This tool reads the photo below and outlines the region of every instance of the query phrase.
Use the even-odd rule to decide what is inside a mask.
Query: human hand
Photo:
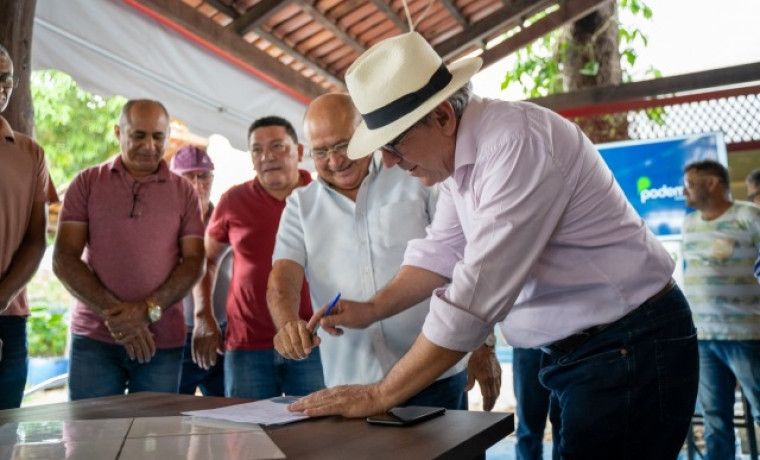
[[[351,418],[363,417],[384,412],[388,409],[383,404],[377,384],[369,385],[342,385],[319,391],[304,397],[287,407],[292,412],[302,412],[311,417],[331,415],[340,415]]]
[[[155,354],[156,348],[152,333],[147,326],[143,326],[143,327],[129,335],[129,339],[121,342],[125,348],[130,359],[135,360],[135,359],[140,363],[148,363]]]
[[[221,329],[213,318],[209,318],[198,316],[195,319],[192,337],[192,342],[191,346],[193,362],[197,364],[201,369],[207,370],[215,365],[217,360],[217,354],[223,354]]]
[[[374,312],[372,304],[368,302],[356,302],[348,300],[340,300],[330,312],[329,316],[323,316],[328,304],[324,305],[314,313],[307,325],[308,330],[314,330],[318,322],[320,326],[331,335],[338,336],[344,334],[340,326],[357,329],[363,329],[372,324],[375,320],[373,313]]]
[[[102,312],[106,325],[114,339],[121,343],[130,342],[141,328],[146,327],[150,324],[147,314],[147,306],[142,302],[123,302],[107,309]]]
[[[465,391],[470,391],[474,386],[476,380],[480,387],[483,400],[483,408],[486,412],[492,410],[500,393],[501,383],[501,367],[495,354],[495,348],[483,345],[472,352],[468,364],[468,382]]]
[[[299,319],[290,321],[283,326],[274,338],[274,345],[277,352],[285,358],[298,360],[305,359],[310,353],[312,348],[317,346],[321,343],[321,339],[317,336],[312,334],[305,321]]]

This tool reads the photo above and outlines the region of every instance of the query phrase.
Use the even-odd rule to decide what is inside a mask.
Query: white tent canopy
[[[170,29],[117,0],[37,0],[33,37],[32,69],[59,69],[72,76],[81,87],[101,96],[121,95],[130,98],[153,98],[163,102],[172,116],[184,122],[192,132],[205,136],[217,133],[227,138],[235,148],[246,150],[246,130],[254,119],[269,115],[277,115],[289,120],[300,134],[305,105],[262,81],[250,73],[192,42]]]

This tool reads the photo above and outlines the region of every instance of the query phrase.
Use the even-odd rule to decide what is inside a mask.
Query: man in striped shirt
[[[699,338],[700,372],[698,399],[704,414],[707,458],[724,459],[735,457],[733,416],[734,396],[737,379],[750,403],[755,420],[760,422],[760,285],[752,272],[760,249],[760,208],[750,203],[730,200],[729,171],[722,165],[710,159],[686,165],[684,191],[687,205],[697,211],[686,216],[683,229],[683,252],[685,263],[685,293],[692,308]]]

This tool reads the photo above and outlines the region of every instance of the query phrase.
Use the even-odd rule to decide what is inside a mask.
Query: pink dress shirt
[[[511,346],[539,348],[592,326],[612,322],[624,316],[666,285],[673,271],[675,263],[628,202],[594,146],[576,125],[548,110],[529,103],[487,100],[474,97],[462,116],[458,130],[454,174],[440,185],[440,196],[436,214],[425,239],[413,240],[406,249],[404,265],[421,267],[452,279],[448,286],[435,290],[422,333],[437,346],[467,352],[481,345],[496,321]]]

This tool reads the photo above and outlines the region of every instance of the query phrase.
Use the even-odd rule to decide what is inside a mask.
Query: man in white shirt
[[[351,161],[346,155],[347,144],[361,119],[346,94],[328,94],[313,100],[307,111],[304,130],[318,176],[317,181],[291,193],[280,222],[267,295],[268,305],[278,332],[274,340],[275,347],[282,356],[292,359],[304,359],[314,346],[320,346],[325,382],[328,387],[353,383],[371,383],[382,379],[413,344],[420,331],[429,307],[429,299],[423,299],[406,310],[358,329],[345,329],[340,336],[312,335],[310,326],[297,316],[299,295],[305,276],[309,284],[313,305],[326,304],[340,291],[346,298],[369,299],[394,276],[402,261],[407,242],[414,238],[422,238],[434,212],[437,195],[434,188],[426,187],[397,169],[384,167],[378,154]],[[493,348],[483,345],[475,353],[470,366],[472,373],[469,386],[465,359],[454,364],[429,386],[403,404],[467,409],[466,387],[471,388],[475,376],[479,376],[486,410],[491,410],[499,391],[500,369]]]
[[[319,320],[328,333],[336,333],[336,326],[353,327],[390,314],[433,293],[423,332],[410,350],[383,380],[376,384],[328,389],[305,397],[290,407],[312,416],[335,414],[356,417],[383,411],[422,388],[482,341],[497,321],[508,342],[517,347],[542,348],[546,353],[540,374],[541,384],[551,391],[555,443],[561,458],[675,458],[683,444],[694,408],[698,376],[697,339],[688,303],[671,279],[674,262],[627,201],[598,152],[578,127],[556,114],[533,104],[484,100],[471,95],[468,80],[481,66],[480,58],[464,59],[447,67],[421,35],[412,32],[381,41],[357,59],[345,74],[349,92],[364,121],[356,130],[347,150],[352,159],[382,148],[384,165],[396,165],[425,184],[439,183],[440,199],[426,239],[412,241],[406,250],[404,264],[397,276],[371,299],[362,303],[341,300],[333,314]]]

